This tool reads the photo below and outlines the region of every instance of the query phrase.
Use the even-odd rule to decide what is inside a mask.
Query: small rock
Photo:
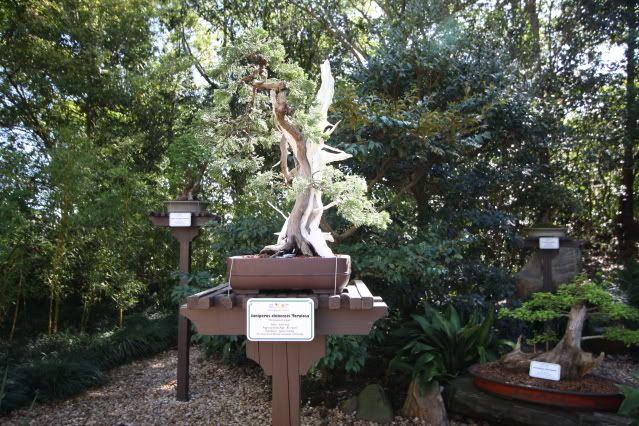
[[[344,413],[350,415],[357,411],[358,405],[358,397],[354,396],[350,398],[345,400],[340,403],[340,410]]]
[[[358,403],[358,410],[356,415],[357,419],[371,421],[383,424],[393,422],[394,416],[390,402],[383,389],[379,384],[372,384],[365,387],[357,397]]]

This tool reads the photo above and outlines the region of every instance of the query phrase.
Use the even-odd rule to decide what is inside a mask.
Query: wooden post
[[[178,345],[177,380],[176,399],[179,401],[189,401],[189,367],[190,345],[190,321],[182,315],[178,315]],[[201,226],[213,220],[220,219],[216,216],[205,212],[206,213],[192,214],[192,226],[188,227],[176,227],[170,228],[172,234],[179,243],[179,271],[188,275],[191,271],[191,243],[199,234]],[[164,227],[169,227],[170,220],[168,215],[152,213],[150,218],[154,225]],[[187,285],[188,281],[188,277],[183,277],[180,281],[180,285]]]
[[[190,321],[181,315],[178,315],[178,346],[177,369],[177,380],[176,399],[179,401],[189,401],[189,369],[190,347]],[[171,233],[179,241],[179,262],[180,272],[188,275],[191,271],[191,256],[192,250],[191,243],[199,234],[199,227],[190,227],[188,228],[171,228]],[[188,282],[188,277],[183,277],[180,282],[180,285],[185,286]]]

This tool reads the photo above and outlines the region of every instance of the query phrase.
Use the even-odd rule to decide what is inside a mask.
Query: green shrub
[[[394,334],[404,342],[399,352],[389,365],[389,369],[404,372],[413,379],[417,378],[423,387],[433,380],[446,381],[458,375],[475,362],[485,362],[496,359],[501,348],[507,345],[505,341],[498,340],[494,331],[494,314],[491,309],[484,318],[474,312],[465,323],[451,304],[442,314],[428,304],[423,303],[423,313],[410,315],[413,319],[403,324]]]
[[[192,341],[198,344],[204,349],[206,356],[210,356],[215,353],[220,353],[223,362],[235,365],[241,364],[246,361],[246,357],[245,350],[246,340],[245,336],[210,336],[194,333],[192,337]]]
[[[49,336],[42,336],[25,345],[5,345],[0,348],[1,371],[6,371],[3,389],[0,393],[0,411],[5,412],[31,404],[33,400],[46,401],[64,398],[80,392],[90,387],[106,383],[108,379],[107,371],[112,368],[138,358],[158,353],[174,345],[177,331],[175,313],[153,315],[135,314],[129,315],[122,329],[109,330],[95,335],[60,333]]]
[[[321,371],[333,370],[340,371],[344,371],[348,373],[357,373],[361,371],[365,364],[368,354],[368,336],[328,336],[326,355],[319,361],[318,366]]]
[[[621,288],[626,292],[629,304],[630,304],[636,307],[639,306],[639,262],[633,259],[633,260],[627,263],[617,274],[616,281],[618,281]]]

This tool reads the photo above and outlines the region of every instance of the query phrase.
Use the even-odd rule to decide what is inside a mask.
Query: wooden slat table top
[[[354,280],[346,286],[342,293],[337,295],[327,294],[317,294],[298,291],[272,293],[238,294],[229,289],[228,282],[187,297],[186,307],[190,310],[207,309],[215,308],[230,309],[234,306],[241,306],[245,310],[247,301],[251,298],[286,298],[290,297],[301,298],[310,298],[314,303],[315,309],[324,309],[335,310],[339,309],[358,310],[374,309],[375,303],[383,302],[381,298],[373,295],[364,283],[359,280]]]

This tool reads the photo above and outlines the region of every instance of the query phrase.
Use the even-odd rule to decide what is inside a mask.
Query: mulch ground
[[[569,380],[565,379],[559,381],[547,380],[531,377],[527,373],[511,371],[498,364],[491,363],[480,365],[476,370],[478,374],[487,378],[496,380],[510,384],[563,391],[592,393],[615,394],[620,392],[613,381],[609,379],[592,375],[588,375],[579,380]]]
[[[31,411],[19,410],[6,417],[0,417],[0,423],[11,425],[110,425],[114,426],[145,425],[270,425],[270,381],[257,366],[241,367],[228,366],[216,359],[205,359],[199,348],[193,347],[191,354],[191,399],[187,402],[175,401],[176,350],[168,351],[151,358],[134,362],[111,370],[111,382],[104,386],[89,390],[73,398],[57,402],[36,405]],[[373,425],[368,422],[359,421],[337,409],[307,405],[302,408],[302,425]],[[612,358],[604,364],[602,370],[614,376],[636,381],[632,374],[634,365],[630,359],[623,358]],[[451,426],[489,425],[487,423],[453,417],[450,422]],[[419,419],[407,419],[397,416],[392,425],[425,425]]]
[[[110,372],[111,382],[104,386],[89,390],[73,398],[57,402],[36,405],[32,410],[18,410],[6,417],[0,417],[0,423],[10,425],[110,425],[114,426],[145,425],[271,425],[270,378],[264,376],[259,366],[239,367],[229,366],[216,359],[206,359],[198,347],[191,349],[190,402],[179,402],[175,400],[177,351],[173,350],[114,369]],[[336,409],[304,406],[302,410],[302,425],[370,425],[373,423],[358,421]],[[422,421],[396,417],[395,425],[425,425]],[[470,421],[460,422],[452,421],[450,425],[473,425],[478,424]]]

